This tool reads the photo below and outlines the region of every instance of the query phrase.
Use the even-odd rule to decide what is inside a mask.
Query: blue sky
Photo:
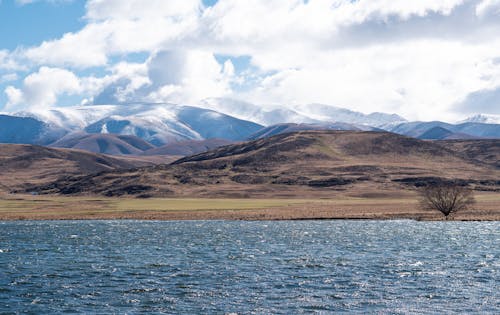
[[[117,103],[137,101],[174,102],[196,105],[208,98],[232,98],[266,106],[288,106],[310,103],[323,103],[365,112],[380,111],[397,113],[411,119],[435,119],[458,120],[477,113],[500,114],[500,19],[500,0],[423,0],[419,2],[370,0],[351,1],[345,0],[256,0],[246,1],[224,0],[147,0],[72,1],[68,0],[1,0],[0,8],[0,111],[12,112],[91,103],[96,99]]]
[[[28,5],[24,5],[12,0],[4,0],[0,2],[0,36],[0,49],[14,50],[20,47],[27,47],[37,45],[46,40],[55,39],[61,37],[64,33],[76,31],[85,25],[83,18],[85,11],[85,5],[84,1],[77,1],[53,3],[44,1],[39,1]],[[0,93],[0,109],[7,101],[6,94]],[[4,90],[7,84],[7,82],[0,82],[0,90]],[[72,99],[66,101],[74,101],[78,98]],[[9,82],[11,84],[15,82]]]
[[[7,49],[11,50],[15,49],[19,46],[31,46],[39,44],[44,40],[60,38],[65,32],[73,32],[78,30],[84,26],[86,22],[81,18],[85,13],[85,5],[84,1],[77,1],[53,3],[42,1],[27,5],[22,5],[12,0],[3,0],[0,4],[0,37],[0,49]]]

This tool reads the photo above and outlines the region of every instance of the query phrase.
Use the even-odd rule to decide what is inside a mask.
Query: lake
[[[125,221],[32,221],[0,222],[0,313],[120,313],[215,314],[234,313],[242,314],[359,313],[431,314],[440,313],[500,313],[500,222],[344,221]]]

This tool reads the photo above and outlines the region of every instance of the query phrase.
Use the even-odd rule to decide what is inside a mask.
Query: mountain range
[[[459,123],[453,124],[439,121],[425,122],[411,122],[398,115],[375,112],[367,114],[324,104],[311,104],[290,106],[285,109],[274,106],[259,106],[246,102],[220,98],[203,100],[198,107],[166,103],[140,103],[113,105],[90,105],[25,111],[0,115],[0,143],[36,144],[61,148],[70,148],[115,155],[190,155],[228,143],[263,138],[283,133],[312,130],[386,131],[421,139],[430,140],[496,138],[500,138],[500,126],[495,115],[477,115]]]

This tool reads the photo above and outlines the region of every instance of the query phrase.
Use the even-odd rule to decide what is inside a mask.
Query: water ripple
[[[500,297],[498,288],[500,283],[500,222],[417,222],[403,221],[330,221],[236,222],[214,221],[189,222],[121,221],[90,221],[0,222],[0,311],[8,313],[138,313],[192,314],[197,313],[238,314],[365,313],[424,314],[447,313],[500,314]]]

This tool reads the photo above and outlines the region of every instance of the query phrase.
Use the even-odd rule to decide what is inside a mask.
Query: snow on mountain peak
[[[395,114],[378,113],[365,114],[336,106],[316,103],[291,106],[262,106],[243,101],[226,98],[210,98],[202,101],[199,106],[227,114],[242,119],[253,121],[267,126],[282,123],[328,123],[339,122],[373,126],[378,127],[405,122],[407,120]]]
[[[60,136],[79,131],[84,131],[90,133],[111,133],[136,136],[156,145],[162,145],[168,143],[192,139],[202,139],[210,137],[226,138],[232,140],[243,140],[247,136],[259,130],[262,126],[249,121],[240,120],[222,113],[196,107],[165,103],[135,103],[133,104],[107,105],[90,105],[43,109],[14,113],[13,116],[33,118],[44,124],[45,131],[38,136],[43,140],[35,140],[39,142],[50,140],[44,140],[44,134],[52,134],[51,139]]]
[[[473,116],[469,117],[462,121],[460,122],[463,123],[470,122],[479,123],[496,124],[500,124],[500,115],[488,114],[478,114]]]

